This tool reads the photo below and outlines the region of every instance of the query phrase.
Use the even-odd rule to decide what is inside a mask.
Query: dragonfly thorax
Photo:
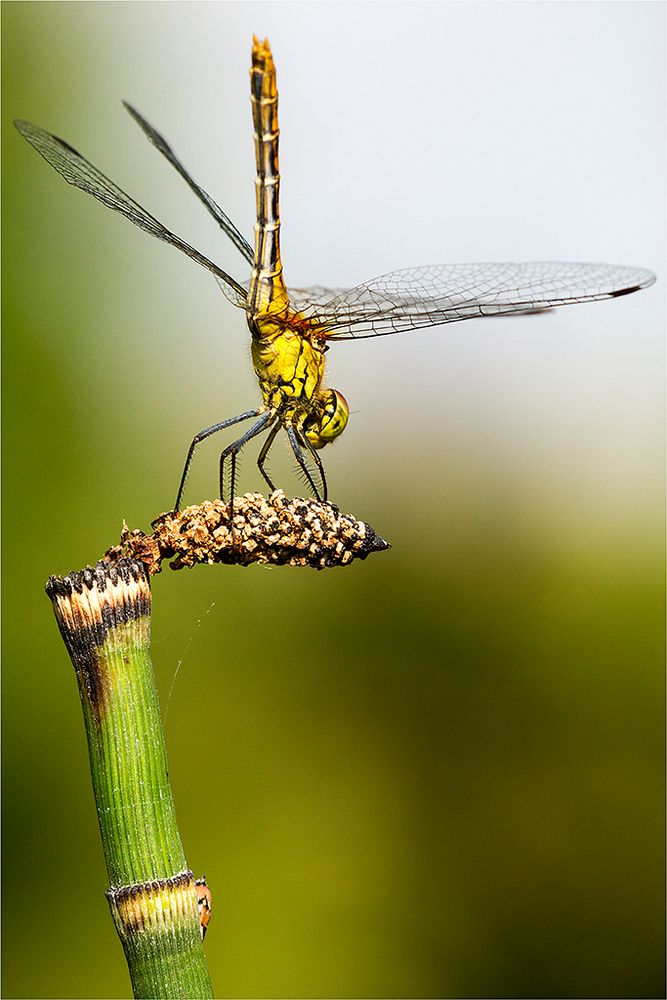
[[[262,393],[264,405],[278,414],[282,422],[300,426],[311,445],[318,449],[329,443],[342,432],[347,423],[349,412],[344,396],[335,390],[322,387],[325,364],[325,344],[298,327],[277,324],[271,336],[253,337],[252,350],[253,362]]]
[[[324,372],[324,349],[297,330],[281,324],[270,337],[253,338],[252,349],[253,364],[261,387],[265,405],[271,409],[282,410],[287,404],[306,404],[315,397],[321,385]]]

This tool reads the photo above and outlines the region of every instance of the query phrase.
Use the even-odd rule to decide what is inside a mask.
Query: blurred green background
[[[106,884],[75,682],[42,587],[48,575],[82,567],[117,540],[122,521],[142,527],[173,501],[186,449],[194,432],[257,401],[244,322],[203,271],[64,184],[10,126],[22,116],[64,136],[177,232],[243,279],[246,270],[195,200],[124,114],[119,100],[130,100],[163,131],[195,175],[249,235],[253,228],[253,163],[247,75],[251,34],[270,36],[281,90],[284,251],[289,283],[354,283],[395,267],[459,259],[594,258],[653,267],[661,283],[638,295],[538,317],[492,320],[331,349],[332,380],[352,403],[350,429],[326,458],[333,498],[392,540],[393,550],[339,571],[200,568],[154,580],[154,660],[163,707],[180,662],[166,725],[171,777],[188,861],[212,886],[214,911],[206,947],[217,997],[664,997],[663,361],[664,297],[664,6],[656,4],[265,4],[5,3],[3,9],[4,594],[3,779],[4,997],[125,997],[131,988],[103,895]],[[187,499],[214,495],[219,442],[199,455]],[[253,457],[245,456],[242,488],[258,487]],[[285,489],[298,490],[285,459]]]

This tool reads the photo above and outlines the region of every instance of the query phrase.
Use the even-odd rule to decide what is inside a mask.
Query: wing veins
[[[533,262],[514,264],[439,265],[393,272],[342,292],[323,304],[320,288],[310,311],[328,339],[337,340],[377,336],[481,317],[540,311],[563,305],[600,300],[630,293],[652,284],[656,276],[645,269],[610,265],[554,262]],[[308,289],[298,291],[307,310]]]
[[[70,145],[64,140],[26,121],[16,120],[15,125],[21,134],[68,183],[91,195],[102,204],[124,216],[139,228],[181,251],[226,284],[233,293],[239,308],[245,305],[246,292],[242,285],[226,272],[167,228]]]
[[[191,176],[162,135],[148,123],[138,111],[128,103],[124,101],[124,107],[139,126],[151,143],[167,160],[176,170],[203,204],[225,233],[249,263],[253,264],[254,256],[252,248],[240,231],[224,211],[206,191]]]

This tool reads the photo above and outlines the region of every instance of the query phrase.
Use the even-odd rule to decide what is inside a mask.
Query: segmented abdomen
[[[263,334],[261,318],[268,313],[274,317],[287,310],[289,302],[283,278],[280,250],[279,185],[280,180],[278,154],[279,131],[277,106],[278,100],[275,69],[268,41],[260,42],[255,38],[253,42],[251,74],[251,91],[257,176],[256,181],[256,199],[257,221],[255,225],[255,258],[247,304],[248,318],[255,333],[261,338]]]

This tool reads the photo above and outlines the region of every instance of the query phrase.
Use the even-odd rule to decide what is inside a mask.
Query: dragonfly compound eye
[[[326,389],[321,396],[322,407],[317,418],[304,424],[304,431],[307,439],[315,449],[320,449],[332,441],[342,433],[347,424],[349,416],[349,408],[347,402],[341,393],[333,389]]]

